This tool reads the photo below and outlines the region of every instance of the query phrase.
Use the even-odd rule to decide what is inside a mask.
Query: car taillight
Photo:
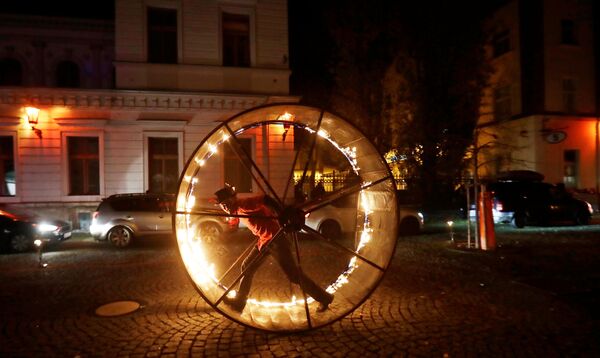
[[[231,228],[237,228],[239,225],[239,218],[237,217],[225,217],[226,221]]]

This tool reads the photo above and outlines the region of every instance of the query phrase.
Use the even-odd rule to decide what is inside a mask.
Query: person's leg
[[[305,293],[312,297],[323,305],[325,310],[333,299],[333,295],[327,292],[313,281],[310,277],[303,273],[299,266],[297,265],[289,243],[284,237],[280,240],[273,243],[272,250],[273,255],[291,282],[299,284]]]
[[[234,309],[241,312],[245,306],[250,290],[252,283],[253,277],[265,255],[260,252],[256,246],[255,246],[244,260],[241,266],[241,271],[243,275],[240,281],[239,289],[234,299],[232,299],[225,297],[223,301]]]
[[[253,278],[254,275],[260,263],[261,258],[259,258],[260,252],[255,246],[244,260],[241,266],[241,272],[243,273],[243,277],[241,278],[240,283],[239,290],[236,296],[242,299],[246,300],[249,294]]]

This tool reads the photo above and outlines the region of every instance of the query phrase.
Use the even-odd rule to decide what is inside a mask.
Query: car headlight
[[[588,202],[586,202],[588,209],[589,213],[592,214],[593,214],[593,209],[592,205]]]
[[[38,227],[38,231],[41,233],[44,233],[56,231],[59,227],[55,225],[46,223],[41,223],[36,227]]]

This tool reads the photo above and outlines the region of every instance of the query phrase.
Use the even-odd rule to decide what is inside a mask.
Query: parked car
[[[104,199],[93,214],[89,232],[96,240],[107,240],[112,244],[118,247],[126,247],[136,238],[151,235],[172,235],[172,213],[176,196],[170,194],[131,193],[129,194],[115,194]],[[210,241],[218,239],[222,233],[237,228],[237,220],[221,216],[217,215],[203,215],[193,216],[193,220],[197,221],[197,229],[204,240]],[[222,210],[217,213],[222,214]]]
[[[316,230],[327,237],[338,237],[344,233],[356,231],[357,219],[357,195],[349,195],[331,203],[331,204],[312,212],[307,216],[305,221],[306,225]],[[422,213],[411,207],[403,206],[398,208],[400,213],[399,222],[399,231],[400,235],[414,235],[420,233],[424,226],[424,219]]]
[[[399,226],[399,233],[401,236],[416,235],[422,231],[424,227],[424,215],[419,211],[415,208],[406,206],[400,206],[399,209],[400,213]]]
[[[311,228],[317,231],[327,238],[338,238],[344,233],[352,232],[356,230],[357,218],[357,195],[350,195],[341,198],[335,201],[330,204],[309,213],[305,218],[305,224]]]
[[[515,227],[522,228],[529,224],[547,225],[553,223],[571,222],[577,225],[585,225],[589,224],[593,210],[591,204],[585,201],[574,198],[563,186],[537,181],[512,181],[500,181],[488,184],[487,189],[493,193],[492,211],[495,223],[512,223]],[[474,207],[469,215],[474,216]]]
[[[68,222],[58,219],[36,219],[37,230],[40,234],[42,238],[52,243],[62,241],[69,239],[72,235],[72,226]]]
[[[56,219],[43,219],[38,217],[12,213],[4,210],[0,210],[0,251],[5,252],[24,252],[30,250],[34,247],[34,241],[39,238],[48,243],[53,243],[69,239],[72,233],[71,225],[64,221]]]

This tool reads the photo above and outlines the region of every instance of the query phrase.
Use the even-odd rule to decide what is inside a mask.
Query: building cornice
[[[245,110],[268,102],[296,102],[300,99],[295,96],[286,96],[223,94],[184,92],[149,91],[119,90],[99,90],[77,89],[2,87],[0,91],[0,104],[5,105],[59,106],[80,109],[128,110],[177,111],[195,111],[203,109],[228,110],[226,109]]]
[[[3,26],[3,27],[34,28],[48,29],[75,30],[97,31],[114,33],[114,21],[108,20],[81,18],[74,18],[46,16],[11,14],[0,14],[0,20]]]
[[[480,129],[483,128],[494,126],[527,118],[542,117],[548,117],[554,119],[568,120],[577,121],[585,121],[596,120],[599,118],[598,114],[592,113],[581,113],[569,114],[562,112],[548,112],[543,112],[535,113],[514,115],[509,118],[501,120],[492,120],[477,124],[476,128]]]

